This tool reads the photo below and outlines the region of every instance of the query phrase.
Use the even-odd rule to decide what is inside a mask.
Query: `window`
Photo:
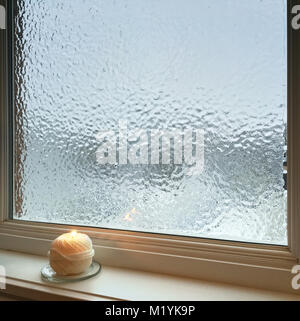
[[[287,72],[286,57],[286,6],[283,0],[227,1],[114,1],[17,1],[14,32],[16,142],[16,207],[14,218],[24,220],[96,226],[109,228],[280,244],[287,244],[286,221],[286,193],[284,189],[283,166],[285,149]],[[186,165],[187,151],[193,145],[189,130],[204,130],[204,147],[195,146],[195,163],[199,162],[204,150],[205,159],[203,171],[193,174],[187,172],[194,167]],[[105,135],[97,140],[97,133],[116,131],[116,137],[106,137],[110,145],[110,154],[105,158]],[[171,137],[175,140],[173,150],[182,154],[163,160]],[[163,139],[160,163],[157,148],[159,139]],[[128,161],[120,152],[121,147],[128,155]],[[201,139],[199,132],[195,142]]]
[[[123,266],[116,254],[132,251],[141,257],[132,264],[144,268],[156,252],[153,268],[168,272],[200,276],[199,264],[207,265],[209,260],[268,267],[275,273],[277,268],[287,272],[298,256],[297,208],[298,196],[296,180],[299,161],[295,148],[298,117],[294,107],[298,98],[295,91],[297,63],[296,31],[289,31],[288,25],[293,2],[281,0],[247,1],[230,0],[122,1],[77,0],[1,1],[8,11],[6,31],[1,33],[2,49],[1,53],[2,101],[2,187],[2,225],[0,229],[0,238],[8,249],[12,238],[15,249],[28,250],[29,244],[38,242],[41,250],[31,247],[31,252],[43,251],[54,235],[72,226],[89,231],[102,251],[98,256],[110,263]],[[209,267],[205,277],[211,278],[215,268]],[[186,266],[183,270],[177,265],[184,258]],[[176,264],[170,264],[170,254],[177,258]],[[255,282],[255,276],[244,282]],[[237,274],[230,268],[230,275]]]

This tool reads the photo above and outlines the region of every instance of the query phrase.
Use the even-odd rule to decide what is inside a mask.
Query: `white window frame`
[[[298,2],[294,0],[287,0],[288,12],[288,246],[280,246],[227,241],[188,237],[106,229],[20,221],[12,220],[10,214],[12,207],[12,160],[13,125],[10,116],[12,109],[12,94],[9,83],[12,76],[12,58],[8,56],[8,50],[13,43],[9,43],[7,34],[11,31],[9,27],[12,21],[13,0],[0,0],[0,4],[6,8],[7,14],[7,30],[0,30],[0,162],[0,248],[40,255],[46,255],[53,239],[62,233],[74,228],[91,236],[95,247],[95,259],[106,265],[115,266],[203,279],[295,293],[291,286],[291,268],[298,263],[300,255],[300,139],[300,89],[300,63],[297,59],[300,55],[300,30],[296,31],[291,28],[292,8]]]

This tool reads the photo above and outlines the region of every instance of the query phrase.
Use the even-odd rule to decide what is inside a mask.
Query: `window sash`
[[[292,7],[296,4],[296,0],[287,0],[288,24],[288,246],[279,246],[197,238],[126,231],[42,223],[38,223],[12,220],[13,201],[13,143],[14,139],[12,109],[13,111],[12,54],[13,43],[9,43],[8,33],[12,34],[13,10],[13,0],[0,0],[0,5],[6,6],[7,14],[7,31],[0,30],[0,127],[1,132],[0,151],[0,181],[1,185],[0,198],[0,247],[6,249],[26,252],[41,255],[46,255],[51,241],[60,234],[72,228],[88,233],[92,238],[95,245],[96,257],[103,264],[206,279],[211,280],[279,290],[290,291],[290,270],[300,256],[300,221],[299,217],[300,203],[300,107],[300,92],[297,87],[300,81],[300,32],[291,28]]]

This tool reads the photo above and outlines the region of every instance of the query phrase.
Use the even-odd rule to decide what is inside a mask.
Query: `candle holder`
[[[88,279],[98,274],[101,270],[101,266],[98,262],[93,261],[89,267],[83,272],[79,274],[73,275],[59,275],[51,268],[50,264],[45,265],[41,270],[41,276],[44,281],[54,283],[63,283],[74,282],[82,280]]]

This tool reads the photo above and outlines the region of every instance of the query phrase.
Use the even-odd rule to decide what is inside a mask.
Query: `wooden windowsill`
[[[296,295],[250,288],[235,286],[227,284],[216,283],[193,279],[165,275],[118,268],[107,266],[103,266],[100,274],[90,279],[74,283],[58,284],[49,284],[41,280],[40,273],[41,267],[49,261],[45,257],[3,250],[0,250],[0,265],[4,266],[6,270],[6,290],[0,290],[0,295],[5,294],[12,295],[26,299],[41,300],[112,300],[171,301],[234,300],[300,300],[300,296]]]

